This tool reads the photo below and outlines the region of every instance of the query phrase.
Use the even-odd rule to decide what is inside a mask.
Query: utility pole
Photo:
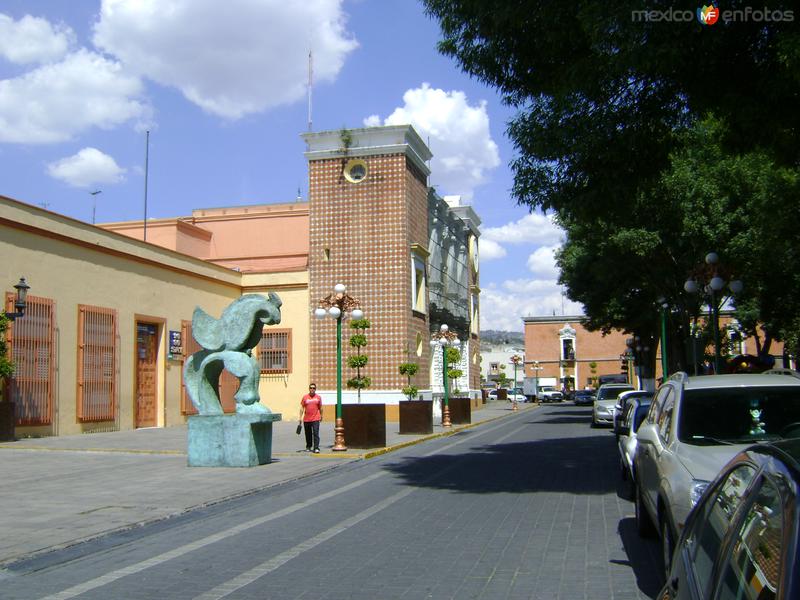
[[[95,190],[97,191],[90,192],[90,194],[93,198],[92,217],[92,224],[94,225],[96,221],[95,217],[96,215],[96,196],[102,193],[102,190]]]

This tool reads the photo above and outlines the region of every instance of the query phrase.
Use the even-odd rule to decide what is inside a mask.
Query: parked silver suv
[[[636,518],[639,534],[646,535],[654,533],[657,526],[661,537],[664,566],[668,571],[673,552],[674,542],[678,538],[690,511],[710,482],[733,456],[753,443],[800,436],[800,373],[783,370],[761,374],[723,375],[691,377],[679,372],[659,387],[646,419],[637,432],[637,448],[634,460],[636,472]]]

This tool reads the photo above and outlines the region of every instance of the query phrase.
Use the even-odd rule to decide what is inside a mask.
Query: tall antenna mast
[[[308,131],[311,132],[312,130],[312,99],[313,77],[313,55],[310,49],[308,56],[308,86],[307,90],[308,96]]]

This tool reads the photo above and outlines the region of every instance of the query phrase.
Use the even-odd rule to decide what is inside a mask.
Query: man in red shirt
[[[320,453],[319,446],[320,440],[319,431],[323,410],[321,397],[316,394],[316,385],[312,382],[309,386],[309,393],[303,396],[301,403],[300,421],[303,423],[305,433],[306,445],[306,451],[311,452],[313,443],[313,453]]]

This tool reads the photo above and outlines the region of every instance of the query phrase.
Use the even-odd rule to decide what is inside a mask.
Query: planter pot
[[[428,434],[433,433],[433,401],[423,401],[413,400],[411,401],[402,401],[398,403],[399,411],[399,434]]]
[[[384,404],[342,404],[342,417],[344,424],[344,431],[345,445],[349,448],[382,448],[386,446],[386,410]]]
[[[15,441],[15,429],[14,406],[13,402],[0,401],[0,441]]]
[[[450,419],[452,424],[471,424],[471,399],[468,397],[449,398]]]

